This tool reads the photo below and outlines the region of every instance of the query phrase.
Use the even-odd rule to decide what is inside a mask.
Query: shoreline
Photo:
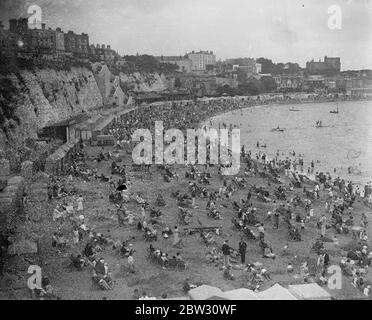
[[[70,180],[66,176],[62,178],[71,189],[76,187],[76,195],[53,199],[48,203],[43,216],[43,233],[41,258],[43,262],[43,272],[48,275],[57,292],[62,298],[85,299],[100,299],[104,296],[110,299],[131,299],[133,289],[149,292],[151,296],[159,297],[164,293],[177,297],[183,294],[181,284],[185,277],[190,277],[192,283],[200,283],[214,285],[225,291],[248,286],[247,271],[242,269],[233,269],[236,280],[226,280],[220,267],[209,263],[206,258],[207,251],[211,249],[205,246],[198,235],[182,235],[185,245],[180,249],[172,247],[172,239],[160,239],[153,244],[171,256],[180,251],[182,256],[191,268],[180,273],[162,269],[158,265],[149,262],[147,254],[149,243],[144,240],[142,231],[138,231],[135,225],[119,226],[115,214],[116,208],[109,200],[110,190],[108,184],[92,178],[87,182],[79,173]],[[60,252],[49,244],[58,224],[52,220],[51,210],[65,201],[74,205],[78,194],[84,194],[84,216],[87,222],[95,231],[115,240],[123,240],[133,236],[133,246],[136,251],[135,255],[136,273],[132,274],[128,271],[126,261],[107,245],[98,255],[108,261],[110,270],[114,276],[115,284],[113,291],[92,290],[88,284],[91,280],[89,270],[71,272],[65,267],[68,253],[81,251],[88,240],[86,238],[77,244]],[[259,200],[255,194],[252,198],[252,206],[257,208],[257,218],[264,223],[268,242],[272,244],[274,252],[278,255],[276,260],[263,258],[257,242],[248,240],[247,257],[249,263],[261,262],[272,276],[271,280],[266,279],[259,290],[265,290],[276,282],[284,286],[302,283],[300,263],[307,262],[315,273],[317,255],[311,250],[313,242],[320,235],[316,223],[324,210],[324,203],[327,197],[327,190],[321,190],[321,199],[315,200],[313,206],[316,215],[307,223],[305,231],[300,231],[303,240],[299,242],[288,242],[286,236],[288,231],[283,217],[278,228],[274,228],[273,221],[266,220],[267,212],[272,210],[272,203]],[[189,180],[184,174],[190,170],[187,166],[174,167],[179,177],[166,183],[163,178],[164,172],[154,164],[150,168],[150,177],[146,173],[130,173],[131,193],[141,195],[150,205],[155,204],[157,194],[161,194],[167,204],[159,208],[162,212],[161,222],[173,229],[176,225],[181,226],[177,216],[178,204],[172,194],[176,190],[189,194]],[[208,216],[206,208],[207,199],[197,196],[196,201],[197,207],[190,209],[195,217],[190,226],[209,226],[222,225],[223,235],[214,235],[216,242],[215,246],[219,248],[226,238],[235,248],[243,233],[233,228],[231,220],[238,215],[231,206],[233,200],[245,199],[252,184],[270,191],[270,199],[282,202],[274,197],[279,184],[268,185],[268,179],[257,173],[245,177],[245,162],[236,177],[247,179],[246,187],[235,190],[230,200],[222,199],[216,203],[223,219],[215,220]],[[100,146],[87,146],[83,154],[89,168],[107,176],[111,174],[111,160],[97,162],[93,160],[100,152]],[[334,246],[332,242],[326,244],[332,263],[337,265],[344,254],[341,249],[353,243],[350,235],[338,234],[340,246]],[[360,297],[350,284],[351,278],[345,278],[343,290],[330,292],[338,298]],[[205,186],[208,190],[217,192],[222,183],[216,167],[210,170],[211,175],[210,184]],[[140,207],[137,202],[131,201],[125,205],[140,220]],[[358,199],[353,212],[357,221],[366,209]],[[72,228],[68,219],[63,222],[63,236],[71,240]],[[301,189],[286,190],[288,200],[297,196],[306,199]],[[286,188],[291,179],[284,172],[278,172],[283,185]],[[295,277],[286,272],[287,264],[294,261]],[[123,164],[131,165],[131,157],[121,150]],[[309,191],[313,188],[309,180],[303,183]],[[282,255],[283,247],[289,243],[288,253]],[[253,160],[258,165],[260,171],[264,171],[262,162]],[[18,296],[23,298],[27,295],[20,291]],[[105,151],[113,151],[115,147],[107,147]],[[326,234],[330,237],[334,233],[332,229]],[[300,210],[301,216],[305,217],[306,211]],[[226,176],[231,184],[234,177]],[[202,170],[202,165],[198,165],[198,170]],[[151,214],[146,212],[146,218]],[[163,225],[157,231],[161,232]],[[39,226],[41,222],[34,222]]]
[[[236,110],[246,111],[253,108],[256,110],[256,107],[264,107],[277,106],[277,107],[294,105],[304,105],[308,104],[312,105],[320,103],[325,103],[325,101],[314,100],[316,101],[298,101],[292,104],[287,104],[286,102],[278,103],[280,102],[266,103],[258,104],[245,107],[241,109],[239,108],[235,108],[229,111],[220,113],[214,116],[212,116],[203,122],[201,123],[200,127],[210,127],[210,121],[213,122],[211,127],[217,128],[217,123],[225,123],[224,119],[217,120],[216,118],[222,117],[227,117],[234,114]],[[372,180],[372,177],[367,175],[361,175],[360,179],[351,176],[346,172],[339,172],[334,173],[332,168],[326,170],[322,169],[317,169],[315,168],[314,172],[316,171],[325,173],[329,172],[335,177],[340,177],[340,178],[348,181],[352,181],[353,184],[362,187],[368,182]],[[368,99],[357,99],[353,100],[345,100],[339,102],[341,103],[346,102],[367,102],[372,100]],[[308,174],[305,170],[302,173],[298,172],[312,180],[314,180],[315,174]],[[256,151],[265,153],[266,149],[261,149],[261,148]],[[285,156],[290,158],[293,160],[293,156],[285,154]],[[346,170],[347,167],[342,166],[343,170]],[[240,145],[245,145],[242,141]],[[271,159],[276,157],[271,155]],[[299,157],[296,155],[296,159]],[[229,125],[227,123],[227,128]],[[284,151],[282,149],[281,153]],[[307,160],[310,161],[310,158]],[[238,126],[240,129],[242,128]]]

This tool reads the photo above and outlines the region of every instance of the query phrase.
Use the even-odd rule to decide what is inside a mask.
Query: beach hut
[[[97,145],[100,146],[114,146],[116,142],[115,137],[111,135],[98,135],[97,138]]]
[[[308,283],[310,284],[289,285],[288,288],[291,293],[300,300],[331,300],[332,296],[325,290],[317,284],[315,283]]]
[[[259,296],[254,291],[244,288],[239,288],[241,289],[237,289],[229,291],[223,292],[224,293],[218,295],[218,297],[228,300],[260,300]]]
[[[285,288],[278,284],[275,284],[275,285],[268,289],[257,294],[261,300],[299,300],[292,294],[291,294],[289,290]]]
[[[190,296],[191,300],[206,300],[211,298],[220,296],[223,292],[219,288],[206,285],[202,285],[189,291],[188,294]]]

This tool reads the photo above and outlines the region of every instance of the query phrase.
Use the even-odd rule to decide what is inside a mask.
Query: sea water
[[[223,114],[212,118],[212,127],[216,128],[223,123],[235,125],[241,129],[241,145],[245,145],[246,150],[252,150],[253,154],[259,150],[266,153],[270,157],[274,157],[278,149],[281,158],[290,157],[289,152],[295,151],[297,155],[302,153],[304,161],[304,170],[307,171],[311,161],[315,162],[315,171],[330,172],[333,177],[338,176],[356,183],[363,184],[372,180],[372,101],[347,101],[338,103],[339,114],[331,114],[330,110],[336,110],[337,106],[335,102],[280,105],[275,104],[252,107]],[[271,129],[278,127],[286,129],[284,132],[272,132]],[[322,121],[323,128],[315,128],[318,120]],[[255,146],[257,142],[268,147],[259,149]],[[295,109],[300,111],[289,111]]]

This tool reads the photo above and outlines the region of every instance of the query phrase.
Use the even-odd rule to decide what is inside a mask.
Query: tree
[[[250,79],[245,83],[240,84],[239,87],[239,94],[242,95],[255,95],[260,94],[263,90],[263,88],[261,82],[258,80],[253,78],[251,79]]]
[[[175,79],[175,83],[174,84],[175,88],[180,88],[182,85],[180,78],[176,77]]]
[[[262,73],[266,73],[273,74],[275,70],[275,65],[272,61],[272,60],[266,58],[260,57],[262,58],[257,59],[257,63],[261,64],[262,68]]]
[[[276,90],[277,86],[275,81],[273,77],[263,77],[261,80],[263,92],[272,92]]]
[[[217,91],[216,89],[217,95],[222,96],[220,95],[226,94],[230,96],[235,96],[237,94],[237,90],[231,87],[227,84],[223,85],[225,86],[218,86]]]

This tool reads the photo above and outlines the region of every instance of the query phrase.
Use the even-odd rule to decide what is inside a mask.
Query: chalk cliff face
[[[131,92],[159,92],[174,88],[174,77],[170,77],[157,73],[142,73],[138,72],[132,73],[125,73],[121,72],[117,75],[114,75],[106,65],[99,63],[95,63],[92,67],[96,81],[102,95],[104,104],[112,104],[121,105],[121,99],[126,103]],[[118,98],[118,96],[124,96],[124,99]]]
[[[136,72],[138,73],[128,74],[121,73],[120,78],[121,82],[127,86],[131,90],[139,92],[149,92],[153,91],[158,92],[173,88],[174,84],[174,78],[168,78],[163,74],[153,73],[147,74],[143,74]]]
[[[27,71],[22,71],[21,76],[26,86],[30,90],[29,95],[29,99],[34,110],[28,110],[35,113],[39,127],[65,120],[84,111],[88,111],[103,105],[102,97],[92,72],[86,69],[80,68],[72,68],[71,71],[57,71],[49,69],[41,70],[34,73]]]
[[[84,111],[89,111],[103,105],[103,100],[94,76],[92,72],[84,68],[71,68],[71,71],[58,71],[50,69],[46,69],[33,71],[22,70],[16,75],[8,75],[7,77],[16,89],[17,94],[16,101],[13,101],[14,114],[19,119],[19,123],[10,125],[11,130],[8,130],[8,138],[10,134],[16,142],[20,142],[29,137],[36,137],[38,129],[50,124],[56,123],[70,118]],[[0,149],[4,149],[5,139],[4,128],[0,128]]]
[[[106,65],[100,63],[92,65],[92,71],[82,67],[72,67],[70,71],[50,69],[21,70],[13,74],[5,76],[0,75],[0,81],[6,80],[14,90],[14,97],[8,104],[13,111],[14,116],[0,124],[0,149],[6,152],[10,149],[16,149],[23,144],[27,138],[36,138],[38,129],[70,118],[84,111],[88,112],[104,105],[124,106],[128,100],[128,92],[160,92],[174,87],[174,78],[157,73],[138,73],[113,75]],[[0,84],[0,95],[5,87]]]

